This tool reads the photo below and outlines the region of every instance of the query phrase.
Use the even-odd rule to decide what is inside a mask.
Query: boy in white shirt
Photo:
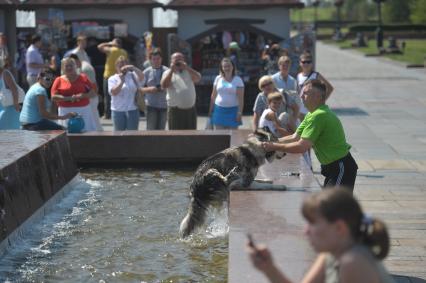
[[[270,132],[277,137],[283,137],[291,134],[289,131],[282,127],[280,122],[277,116],[277,111],[283,102],[283,95],[279,92],[273,92],[268,95],[268,104],[269,108],[265,109],[262,114],[259,121],[259,128],[263,128],[265,127],[269,128]]]

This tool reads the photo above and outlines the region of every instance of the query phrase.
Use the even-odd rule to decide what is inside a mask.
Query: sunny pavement
[[[392,245],[390,253],[384,264],[392,274],[397,275],[398,282],[425,282],[426,276],[426,69],[407,69],[403,64],[392,62],[386,59],[366,57],[355,51],[341,50],[336,47],[317,42],[316,69],[332,83],[335,89],[328,102],[339,116],[345,129],[348,142],[352,145],[351,151],[359,166],[358,176],[354,193],[368,214],[379,217],[386,222],[390,231]],[[313,166],[316,177],[322,182],[318,161],[314,159]],[[105,130],[111,130],[111,120],[101,120]],[[198,117],[198,129],[204,129],[205,117]],[[250,117],[245,116],[242,128],[250,128]],[[140,130],[145,130],[145,119],[141,118]]]
[[[422,282],[417,278],[426,279],[426,69],[407,69],[404,65],[380,58],[365,57],[356,51],[347,50],[343,51],[334,46],[317,43],[317,70],[331,82],[335,89],[328,103],[338,114],[343,124],[348,141],[352,146],[351,151],[359,166],[358,176],[355,188],[355,194],[368,214],[379,217],[386,222],[390,231],[392,245],[390,253],[384,264],[392,274],[411,277],[398,277],[399,282]],[[319,163],[314,161],[314,171],[319,172]],[[322,181],[320,174],[315,175]]]

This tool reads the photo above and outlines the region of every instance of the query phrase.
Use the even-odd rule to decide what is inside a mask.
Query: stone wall
[[[39,133],[23,131],[2,131],[0,138],[0,207],[1,211],[0,226],[0,242],[6,238],[38,209],[77,175],[78,171],[72,156],[67,136],[64,132]]]
[[[97,132],[78,134],[69,134],[69,138],[73,156],[79,166],[86,166],[95,167],[104,166],[113,167],[126,165],[133,166],[161,167],[169,166],[173,167],[185,165],[186,164],[191,165],[198,164],[207,157],[229,147],[231,136],[231,131],[227,130],[219,131],[206,131],[184,130],[182,131],[135,131],[113,132]]]

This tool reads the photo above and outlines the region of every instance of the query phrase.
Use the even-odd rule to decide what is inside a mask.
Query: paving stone
[[[375,170],[405,170],[409,171],[416,170],[415,166],[409,162],[405,160],[368,160],[368,162],[374,169]]]
[[[426,247],[426,239],[398,239],[397,242],[402,246],[409,246],[422,247]],[[425,260],[425,258],[421,258],[418,260]]]
[[[416,201],[410,200],[412,201],[397,201],[398,205],[402,206],[401,213],[404,213],[405,210],[410,210],[411,212],[423,214],[424,210],[425,210],[426,202],[424,201]]]
[[[358,166],[358,170],[361,172],[371,172],[375,171],[375,170],[372,165],[365,160],[361,160],[357,159],[356,161]]]
[[[386,261],[385,264],[386,268],[390,271],[389,272],[393,273],[406,272],[404,273],[415,272],[421,270],[425,266],[423,261],[414,260],[412,261]]]
[[[422,172],[426,172],[426,160],[411,160],[409,161],[418,171]]]
[[[422,239],[426,237],[426,231],[424,230],[401,230],[397,229],[399,230],[391,230],[390,233],[391,237],[395,239]],[[423,250],[423,254],[420,255],[425,255],[424,247],[420,247],[421,250]],[[419,247],[416,248],[419,249]]]

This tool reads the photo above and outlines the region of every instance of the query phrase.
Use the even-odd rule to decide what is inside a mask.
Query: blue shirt
[[[289,90],[297,90],[297,86],[295,78],[294,78],[290,75],[287,76],[287,80],[283,80],[283,79],[280,72],[275,73],[277,74],[272,75],[272,79],[276,87],[280,89]]]
[[[156,69],[149,67],[143,71],[144,75],[144,79],[141,83],[142,87],[149,87],[156,86],[160,85],[161,79],[163,74],[168,68],[162,65],[161,68]],[[155,93],[145,93],[145,102],[147,106],[164,109],[167,109],[166,90],[162,90]]]
[[[37,96],[45,96],[45,109],[49,109],[51,104],[48,98],[46,89],[39,84],[41,83],[35,83],[27,92],[25,97],[20,115],[20,120],[21,124],[27,124],[36,123],[43,119],[40,112],[38,105],[38,101]]]

